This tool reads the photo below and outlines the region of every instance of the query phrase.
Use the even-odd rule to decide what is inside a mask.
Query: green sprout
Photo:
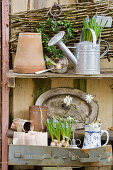
[[[72,120],[71,120],[67,118],[66,122],[63,118],[62,121],[59,117],[57,121],[55,118],[52,118],[51,121],[47,120],[46,125],[51,137],[52,141],[54,141],[54,138],[55,136],[58,141],[59,144],[61,139],[61,137],[64,141],[66,137],[66,141],[69,142],[69,139],[71,135],[72,129],[74,122],[73,118]]]
[[[50,134],[52,141],[53,143],[54,138],[54,134],[53,129],[54,125],[53,127],[53,118],[51,121],[49,120],[46,121],[46,126]]]
[[[54,135],[58,141],[59,144],[60,142],[60,133],[61,131],[60,126],[60,122],[56,122],[54,127],[53,130]]]
[[[108,19],[106,22],[103,27],[101,27],[102,21],[102,19],[99,25],[98,24],[96,21],[96,19],[97,18],[93,17],[90,19],[88,16],[83,22],[82,36],[81,39],[83,41],[91,41],[92,43],[93,39],[92,34],[90,30],[88,30],[89,28],[94,30],[96,35],[97,40],[98,38],[105,27],[108,21]],[[88,18],[88,22],[87,20]]]
[[[72,129],[74,122],[74,120],[70,121],[72,120],[67,120],[66,122],[63,118],[63,124],[61,130],[62,136],[63,138],[67,137],[66,140],[68,143],[69,141],[69,139],[71,135]],[[62,132],[63,132],[63,133],[62,134]]]

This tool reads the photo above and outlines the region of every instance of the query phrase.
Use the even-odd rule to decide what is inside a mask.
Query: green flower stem
[[[50,134],[52,142],[53,142],[54,138],[53,127],[53,121],[51,120],[52,121],[47,122],[49,121],[46,122],[46,126]]]
[[[86,121],[82,116],[78,110],[76,106],[77,105],[71,104],[72,107],[76,110],[78,115],[80,116],[81,120],[81,122],[85,124],[85,120]]]
[[[68,138],[70,138],[72,130],[72,127],[74,123],[74,120],[70,121],[71,120],[64,121],[66,120],[62,119],[62,122],[60,118],[57,119],[60,121],[55,121],[57,122],[53,123],[53,118],[51,121],[47,121],[46,124],[48,130],[50,134],[52,141],[54,140],[54,136],[55,136],[59,143],[61,139],[61,135],[62,135],[62,139],[65,140],[65,136],[68,137],[67,139],[66,137],[66,141],[69,142],[69,139]]]
[[[57,138],[58,142],[60,142],[60,131],[61,133],[60,126],[60,122],[56,122],[55,125],[56,127],[53,128],[53,132],[55,137]]]

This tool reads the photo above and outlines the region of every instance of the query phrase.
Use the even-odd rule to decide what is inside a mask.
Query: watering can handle
[[[105,42],[107,45],[107,47],[105,51],[100,57],[101,59],[109,50],[109,43],[108,42],[104,40],[100,40],[100,42]]]
[[[103,133],[106,133],[107,137],[106,143],[103,145],[101,146],[106,146],[109,140],[109,132],[106,130],[101,130],[101,135],[102,137]]]
[[[93,48],[97,47],[96,46],[96,42],[97,40],[96,35],[94,30],[90,28],[85,28],[91,31],[93,38]],[[83,31],[82,32],[80,36],[80,43],[81,41]]]

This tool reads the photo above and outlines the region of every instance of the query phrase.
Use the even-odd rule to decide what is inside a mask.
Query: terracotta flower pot
[[[46,128],[46,124],[45,123],[47,120],[47,114],[48,108],[45,106],[30,106],[29,109],[29,113],[30,119],[32,123],[33,127],[34,125],[34,130],[39,132],[43,131],[41,132],[44,132]]]
[[[35,73],[36,71],[40,71],[45,69],[45,63],[43,55],[42,43],[41,38],[41,34],[39,33],[20,33],[19,35],[17,49],[14,64],[14,72],[25,73]]]
[[[34,130],[34,126],[32,126],[31,121],[18,118],[17,118],[15,119],[14,119],[11,125],[11,129],[16,131],[20,132],[24,131],[22,132],[27,132],[31,130]]]

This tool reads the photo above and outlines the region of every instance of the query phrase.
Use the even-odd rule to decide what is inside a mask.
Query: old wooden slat
[[[35,103],[38,97],[42,94],[48,90],[52,89],[51,88],[51,79],[33,79],[34,83],[34,92],[33,90],[34,103]]]
[[[108,59],[101,59],[100,62],[100,68],[105,70],[106,69],[110,69],[111,68],[112,70],[113,66],[113,58],[111,58],[109,63]]]
[[[7,170],[8,168],[7,162],[8,152],[8,143],[7,134],[9,119],[9,89],[8,89],[6,73],[9,69],[9,0],[6,0],[2,1],[2,168],[3,170]]]
[[[106,166],[102,167],[85,167],[85,170],[111,170],[112,168],[112,166]]]
[[[67,5],[75,3],[77,0],[59,0],[59,4],[62,5]]]
[[[12,14],[20,12],[27,11],[28,4],[28,0],[11,0],[11,14]]]
[[[65,78],[61,77],[63,78],[56,78],[58,79],[54,78],[50,79],[52,80],[51,83],[51,88],[64,87],[74,88],[73,87],[73,78],[68,79],[70,78]]]
[[[86,80],[84,79],[74,79],[74,88],[76,89],[83,90],[81,91],[86,92]]]
[[[47,0],[47,7],[51,7],[54,3],[54,2],[58,3],[58,0]]]
[[[27,6],[27,10],[30,10],[30,0],[28,0]]]
[[[95,100],[98,102],[99,108],[99,117],[101,121],[102,127],[103,129],[107,129],[113,125],[112,112],[113,104],[112,100],[113,102],[113,93],[111,88],[109,87],[113,84],[113,80],[111,79],[103,79],[97,80],[87,79],[87,90],[86,88],[87,93],[91,94],[93,95]]]
[[[12,115],[13,113],[12,117],[14,118],[18,118],[29,119],[29,106],[32,105],[33,105],[34,98],[33,93],[34,87],[34,83],[32,79],[17,79],[16,82],[16,88],[13,89],[13,106],[12,111],[13,109],[12,113],[13,111]]]
[[[39,95],[46,91],[50,89],[50,85],[51,81],[47,79],[35,79],[37,80],[29,79],[17,79],[16,82],[15,86],[17,87],[13,90],[13,118],[15,118],[19,117],[25,119],[29,119],[29,106],[34,105],[35,101]]]
[[[72,170],[72,168],[70,167],[46,167],[42,168],[42,170]]]
[[[87,75],[82,75],[76,74],[72,71],[74,70],[69,70],[67,73],[63,74],[59,74],[48,72],[40,74],[36,75],[38,74],[26,74],[16,73],[12,71],[14,70],[11,70],[6,74],[8,78],[69,78],[84,79],[88,79],[86,78],[90,79],[88,78],[93,79],[106,79],[110,78],[108,79],[113,79],[113,70],[111,69],[109,70],[105,70],[105,71],[103,70],[101,74]]]
[[[34,0],[34,9],[38,9],[38,0]]]
[[[34,9],[38,9],[45,8],[47,5],[47,0],[34,0]]]

